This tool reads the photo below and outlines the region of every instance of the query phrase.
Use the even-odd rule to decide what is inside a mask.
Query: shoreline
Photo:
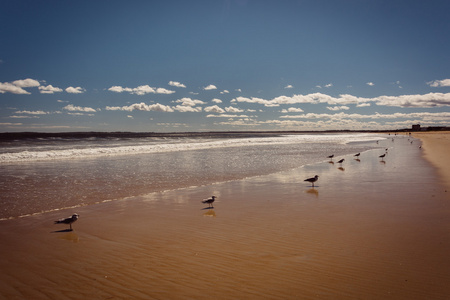
[[[11,141],[19,139],[48,138],[89,138],[93,137],[104,138],[136,138],[159,137],[207,137],[211,135],[218,136],[225,138],[236,137],[236,138],[240,137],[244,138],[249,137],[266,136],[270,137],[287,134],[317,134],[368,133],[375,133],[379,134],[392,133],[401,134],[410,132],[415,133],[422,133],[420,132],[403,129],[398,131],[380,130],[381,131],[373,130],[354,130],[335,130],[313,131],[215,131],[193,132],[98,132],[94,131],[86,132],[0,132],[0,141]],[[436,131],[426,131],[425,133],[450,133],[450,127],[449,129]]]
[[[442,183],[450,190],[450,158],[449,154],[450,144],[450,132],[437,132],[414,132],[412,136],[421,140],[423,144],[424,157],[435,167],[436,167],[441,177]]]
[[[441,187],[436,170],[422,157],[423,151],[403,137],[380,141],[381,149],[367,150],[357,160],[351,155],[341,156],[346,160],[341,166],[336,159],[287,171],[245,179],[149,194],[145,196],[87,206],[0,222],[0,269],[0,296],[10,299],[87,298],[94,299],[119,298],[148,299],[252,299],[259,298],[282,299],[445,299],[450,293],[450,262],[447,257],[450,250],[448,194]],[[71,215],[75,211],[81,216],[69,233],[64,225],[54,225],[53,220]],[[211,210],[200,201],[212,195],[219,197]],[[314,188],[303,180],[316,174],[321,176]],[[389,149],[386,158],[379,159],[385,148]]]

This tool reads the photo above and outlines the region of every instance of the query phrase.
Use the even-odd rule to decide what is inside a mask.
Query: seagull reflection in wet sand
[[[215,196],[213,196],[209,199],[202,200],[202,204],[203,203],[207,204],[206,203],[209,205],[208,208],[214,208],[212,204],[213,204],[213,203],[217,197]]]
[[[54,224],[69,224],[70,227],[69,231],[72,231],[72,223],[74,223],[79,217],[79,215],[75,213],[70,217],[66,218],[63,218],[56,221],[54,221]]]
[[[315,195],[317,197],[319,196],[319,192],[318,189],[316,189],[313,187],[311,188],[305,192],[312,195]]]

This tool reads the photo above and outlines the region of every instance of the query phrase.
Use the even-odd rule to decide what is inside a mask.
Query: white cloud
[[[19,87],[36,87],[40,86],[40,83],[36,80],[28,78],[23,80],[18,80],[11,82],[15,85]]]
[[[174,91],[168,90],[164,88],[157,88],[156,91],[157,94],[172,94],[176,92]]]
[[[78,87],[73,87],[71,86],[65,89],[65,90],[67,93],[78,94],[84,93],[86,90],[84,88]]]
[[[150,93],[156,93],[156,90],[148,85],[142,85],[135,88],[131,89],[130,93],[133,94],[140,95],[144,95]],[[125,88],[125,91],[128,91],[129,88]]]
[[[178,105],[174,107],[174,110],[176,110],[180,112],[200,112],[202,111],[202,107],[197,107],[181,105]]]
[[[370,86],[374,86],[375,84],[372,82],[367,82],[366,84]]]
[[[372,105],[369,103],[359,103],[361,104],[357,104],[356,107],[368,107]]]
[[[272,101],[254,97],[250,98],[242,97],[236,97],[238,98],[232,100],[236,100],[238,102],[243,102],[250,103],[261,104],[269,107],[270,106],[278,106],[278,104],[273,105],[273,103]]]
[[[237,120],[231,119],[225,122],[221,122],[217,123],[217,125],[226,126],[244,126],[248,127],[257,126],[259,125],[259,123],[250,118],[242,118]]]
[[[107,89],[110,91],[118,93],[127,92],[131,94],[141,95],[145,95],[150,93],[157,94],[172,94],[176,92],[174,91],[168,90],[164,88],[155,88],[151,87],[148,85],[142,85],[135,88],[131,88],[118,86],[113,86]]]
[[[247,118],[250,116],[244,115],[235,115],[225,114],[221,114],[219,115],[208,115],[205,117],[209,118],[213,117],[228,118]]]
[[[436,80],[428,82],[427,83],[429,86],[434,87],[446,87],[450,86],[450,79],[444,79],[442,80]]]
[[[62,89],[57,87],[53,87],[52,85],[47,85],[49,86],[39,86],[40,93],[45,94],[53,94],[57,92],[61,92],[63,91]]]
[[[124,88],[120,86],[113,86],[108,89],[108,90],[113,92],[120,93],[124,91]]]
[[[235,89],[235,91],[239,92],[243,92],[242,91],[241,89]]]
[[[225,113],[225,110],[216,105],[212,105],[214,106],[205,107],[204,110],[205,112],[214,113]]]
[[[333,86],[333,85],[334,84],[330,83],[323,86],[325,88],[329,88]],[[322,89],[322,86],[320,85],[316,85],[316,88]]]
[[[68,113],[69,115],[76,116],[89,116],[91,117],[95,115],[93,114],[87,114],[79,112],[76,112],[72,113]]]
[[[7,92],[15,94],[32,94],[18,86],[15,85],[11,83],[6,82],[4,83],[0,82],[0,93],[7,93]]]
[[[203,90],[214,90],[218,88],[214,85],[211,84],[203,88]]]
[[[38,115],[42,115],[47,114],[47,112],[41,111],[30,111],[24,110],[26,111],[17,111],[14,113],[19,114],[25,114]]]
[[[19,126],[23,125],[23,123],[0,123],[0,126]]]
[[[33,115],[29,116],[31,115],[18,115],[20,116],[12,115],[14,116],[10,116],[9,118],[20,119],[24,119],[39,118],[39,116]]]
[[[294,87],[292,85],[288,85],[283,88],[288,89],[290,89]]]
[[[169,106],[163,105],[158,103],[150,105],[144,104],[146,103],[140,102],[142,103],[137,103],[127,106],[117,107],[119,106],[113,107],[108,106],[104,109],[112,111],[118,110],[125,111],[132,111],[136,110],[141,111],[151,111],[170,112],[174,112],[174,110]]]
[[[328,110],[336,111],[343,110],[349,110],[349,107],[347,106],[336,106],[332,107],[327,107]]]
[[[230,92],[227,90],[223,90],[225,91],[220,92],[220,94],[227,94]]]
[[[68,105],[63,108],[64,109],[69,111],[86,112],[96,112],[96,110],[92,108],[88,107],[85,107],[75,106],[71,104]]]
[[[283,113],[298,112],[302,112],[304,111],[300,108],[297,108],[291,107],[287,109],[284,109],[280,112]]]
[[[171,86],[183,88],[187,88],[185,87],[187,86],[179,82],[173,81],[169,81],[168,85],[169,84]]]
[[[190,106],[192,107],[198,105],[206,104],[206,103],[200,100],[188,98],[187,97],[174,101],[177,103],[182,103],[183,106]]]
[[[215,98],[211,100],[212,102],[220,104],[218,103],[222,103],[222,100]]]
[[[230,106],[231,107],[227,107],[225,108],[226,112],[235,113],[243,112],[245,110],[237,108]]]

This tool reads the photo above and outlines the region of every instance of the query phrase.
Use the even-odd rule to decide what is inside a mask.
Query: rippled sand
[[[361,154],[359,161],[348,155],[342,165],[327,161],[286,172],[242,180],[153,194],[143,197],[82,207],[75,210],[80,216],[72,232],[61,231],[67,226],[53,224],[53,220],[72,215],[71,209],[0,222],[0,297],[11,299],[446,299],[450,293],[450,262],[449,197],[434,168],[423,158],[418,139],[413,145],[404,137],[400,137],[393,142],[389,140],[382,142],[389,152],[382,161],[379,157],[385,150],[372,150]],[[199,201],[212,195],[219,197],[211,210]],[[317,174],[321,177],[314,188],[302,180]]]

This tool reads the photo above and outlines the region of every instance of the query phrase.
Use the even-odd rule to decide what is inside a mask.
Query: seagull
[[[72,230],[72,223],[74,223],[79,217],[79,215],[75,213],[70,217],[66,218],[63,218],[56,221],[53,222],[56,224],[69,224],[70,226],[70,230]]]
[[[310,182],[312,183],[312,187],[314,187],[314,182],[316,182],[318,180],[319,176],[317,175],[315,175],[315,177],[310,178],[303,180],[306,181]]]
[[[332,159],[334,157],[334,153],[333,155],[328,156],[328,158]]]
[[[216,196],[212,196],[210,199],[206,199],[202,201],[202,203],[206,203],[210,206],[208,207],[211,207],[213,208],[212,204],[215,200]]]
[[[359,157],[360,155],[360,153],[358,153],[353,156]]]
[[[341,164],[343,163],[345,159],[342,159],[337,162]]]
[[[386,153],[383,154],[379,156],[382,160],[385,156],[386,154]]]

